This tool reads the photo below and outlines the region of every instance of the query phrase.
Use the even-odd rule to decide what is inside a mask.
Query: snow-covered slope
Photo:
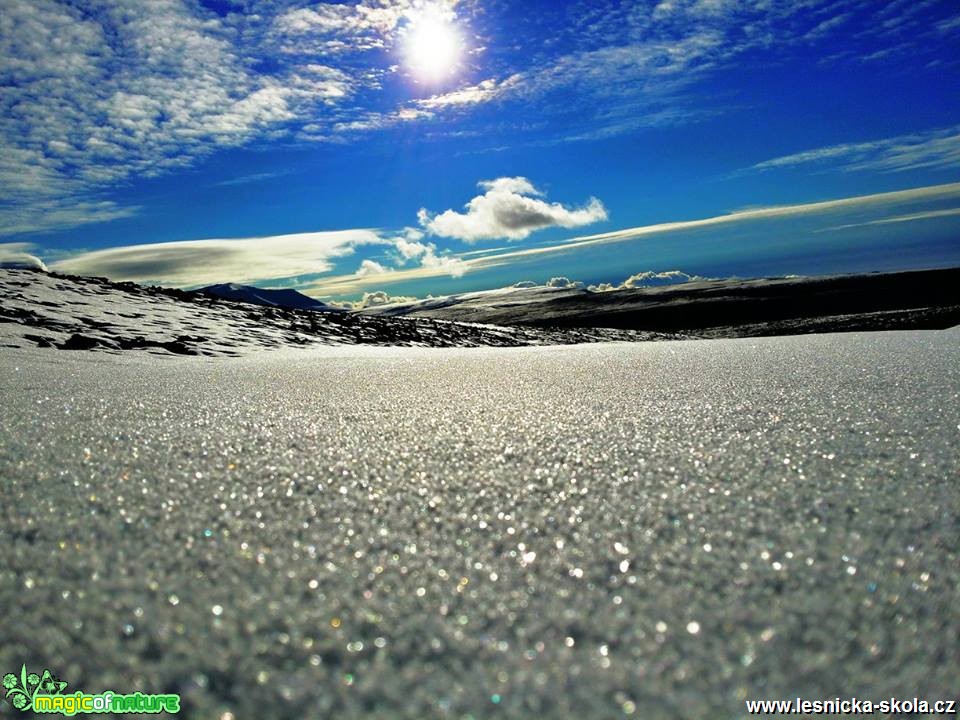
[[[259,349],[311,345],[363,344],[438,347],[511,346],[629,340],[661,339],[668,335],[607,330],[560,330],[483,326],[419,318],[366,317],[352,313],[289,309],[224,300],[201,293],[111,282],[101,278],[74,277],[23,269],[0,269],[0,347],[46,347],[73,350],[87,349],[113,352],[141,350],[153,353],[191,355],[235,355]]]

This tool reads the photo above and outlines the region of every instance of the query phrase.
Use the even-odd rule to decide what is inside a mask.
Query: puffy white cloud
[[[431,245],[421,257],[420,262],[421,267],[441,270],[446,274],[456,278],[461,277],[468,271],[469,266],[466,262],[459,258],[447,256],[437,256]]]
[[[579,289],[583,287],[584,283],[577,281],[573,281],[566,277],[561,276],[552,278],[546,283],[546,287],[561,289]]]
[[[603,283],[589,286],[587,289],[593,292],[606,292],[625,289],[673,285],[711,279],[695,275],[690,275],[678,270],[671,270],[662,272],[646,271],[632,275],[619,284]]]
[[[34,249],[34,245],[27,243],[0,243],[0,268],[19,269],[30,269],[46,271],[48,269],[42,260],[28,251]]]
[[[568,208],[558,203],[550,203],[543,199],[544,195],[525,177],[504,177],[493,180],[480,182],[478,186],[486,192],[467,202],[465,213],[449,210],[435,215],[422,208],[417,215],[421,224],[431,234],[473,242],[486,239],[524,239],[537,230],[555,226],[570,228],[586,225],[607,219],[607,211],[597,198],[591,198],[584,207],[577,209]]]
[[[626,279],[620,286],[624,288],[632,288],[679,284],[689,282],[707,279],[700,276],[693,276],[678,270],[671,270],[669,271],[659,272],[647,271],[635,274]]]
[[[365,277],[371,275],[380,275],[390,272],[390,269],[385,267],[378,262],[368,259],[364,259],[361,263],[359,268],[356,273],[358,277]]]
[[[436,244],[423,242],[425,235],[419,230],[409,227],[404,229],[403,234],[398,237],[389,238],[384,241],[391,244],[396,252],[395,258],[398,266],[405,266],[414,261],[421,268],[437,270],[441,274],[447,274],[454,277],[460,277],[467,272],[469,265],[459,257],[438,254]],[[393,270],[385,268],[385,271]]]
[[[211,239],[135,245],[88,252],[59,260],[51,264],[53,270],[69,274],[105,276],[115,280],[128,280],[186,287],[226,282],[246,283],[268,279],[281,279],[326,272],[333,268],[333,259],[352,254],[357,246],[383,244],[383,240],[369,230],[308,233],[245,239]]]
[[[333,306],[351,310],[360,310],[366,308],[398,303],[412,302],[418,300],[418,298],[409,296],[393,296],[384,291],[380,290],[379,291],[365,292],[359,301],[335,301],[328,303]]]

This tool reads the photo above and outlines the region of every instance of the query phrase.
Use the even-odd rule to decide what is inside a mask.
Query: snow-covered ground
[[[0,668],[48,667],[75,689],[182,693],[189,718],[704,718],[745,716],[745,698],[955,698],[958,657],[960,546],[960,334],[956,330],[736,340],[478,349],[331,347],[165,362],[145,354],[68,353],[33,347],[0,349],[0,469],[3,521],[0,525]]]

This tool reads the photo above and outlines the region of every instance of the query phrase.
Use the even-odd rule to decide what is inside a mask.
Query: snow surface
[[[48,667],[74,689],[182,693],[185,718],[242,718],[719,718],[744,716],[744,698],[956,698],[960,621],[956,590],[960,572],[960,334],[956,330],[565,347],[460,349],[333,347],[168,362],[143,354],[112,355],[30,348],[0,350],[0,475],[3,495],[0,552],[1,669]]]

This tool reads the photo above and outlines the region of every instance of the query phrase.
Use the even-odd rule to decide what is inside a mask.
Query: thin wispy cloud
[[[804,0],[800,2],[770,2],[766,0],[666,0],[655,3],[598,2],[579,22],[576,35],[564,35],[580,47],[565,53],[534,52],[535,62],[524,66],[508,65],[500,75],[417,101],[419,107],[458,114],[485,103],[518,104],[544,100],[560,93],[576,101],[559,104],[548,102],[544,110],[566,128],[554,141],[591,141],[660,125],[692,123],[723,111],[723,104],[703,105],[703,85],[747,54],[758,51],[788,58],[795,48],[827,43],[842,38],[847,48],[830,62],[871,62],[931,52],[926,41],[933,32],[911,6],[891,4],[879,11],[889,25],[876,26],[877,9],[846,0]],[[896,42],[891,43],[892,25],[896,24]]]
[[[230,178],[213,183],[214,187],[228,187],[250,185],[278,179],[290,174],[290,171],[275,171],[269,172],[254,173]]]
[[[863,171],[897,172],[920,169],[938,169],[960,167],[960,126],[957,126],[866,142],[840,144],[818,148],[775,158],[755,164],[749,169],[757,171],[803,166],[837,169],[850,172]]]
[[[88,199],[86,195],[53,199],[44,195],[22,203],[0,203],[0,236],[21,235],[102,223],[135,216],[140,210],[139,206],[122,206],[111,200]]]
[[[875,226],[944,218],[960,216],[960,208],[950,208],[952,209],[934,210],[908,214],[862,222],[845,224],[822,229],[817,231],[821,233],[859,227]]]

